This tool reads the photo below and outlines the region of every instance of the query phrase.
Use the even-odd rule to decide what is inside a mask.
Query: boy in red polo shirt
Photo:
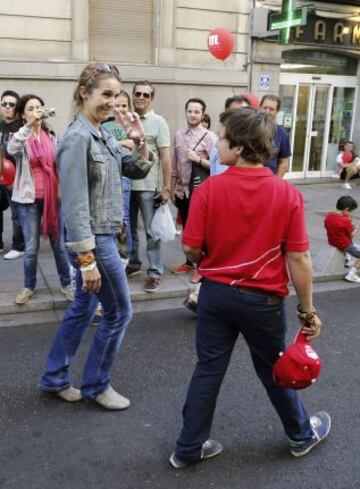
[[[326,229],[329,244],[337,248],[341,251],[348,254],[358,259],[350,269],[347,275],[345,275],[344,279],[351,282],[360,283],[360,278],[357,271],[360,269],[360,246],[352,241],[358,229],[353,224],[350,217],[352,211],[356,209],[358,206],[357,202],[350,196],[344,196],[337,200],[336,207],[337,211],[328,213],[325,218],[324,225]]]
[[[285,335],[286,327],[283,299],[288,293],[287,266],[299,300],[298,313],[305,322],[304,332],[310,337],[319,336],[321,324],[312,303],[312,269],[308,246],[302,196],[293,185],[279,178],[262,165],[272,154],[276,126],[269,116],[250,108],[245,108],[231,113],[225,113],[220,117],[219,150],[221,161],[230,167],[226,172],[208,179],[194,191],[183,237],[183,248],[188,257],[199,264],[199,271],[203,277],[198,304],[196,345],[198,358],[183,411],[183,427],[174,452],[169,461],[174,468],[184,468],[192,463],[218,455],[222,450],[222,444],[209,438],[218,393],[238,335],[242,334],[250,350],[255,370],[282,422],[289,441],[291,453],[297,457],[306,454],[329,434],[331,421],[327,413],[321,412],[310,418],[295,390],[281,388],[275,385],[272,378],[272,368],[279,355],[285,348]]]

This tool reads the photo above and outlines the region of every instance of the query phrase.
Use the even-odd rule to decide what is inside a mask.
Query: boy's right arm
[[[312,298],[312,264],[309,251],[305,252],[286,252],[286,258],[291,279],[297,294],[298,302],[298,311],[300,319],[304,320],[305,324],[303,328],[304,331],[309,337],[314,338],[320,334],[321,322],[314,308]]]

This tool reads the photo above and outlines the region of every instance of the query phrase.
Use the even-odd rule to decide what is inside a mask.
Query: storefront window
[[[319,74],[317,75],[325,74],[355,76],[357,73],[358,60],[354,58],[328,52],[323,52],[308,50],[294,50],[283,52],[282,56],[285,62],[281,65],[281,71],[284,72],[298,73]]]
[[[326,169],[330,171],[336,169],[336,155],[338,152],[339,143],[345,140],[350,139],[354,106],[355,88],[335,87],[332,104],[332,110],[329,135],[329,142]]]

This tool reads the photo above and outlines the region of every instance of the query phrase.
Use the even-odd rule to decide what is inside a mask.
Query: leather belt
[[[279,303],[284,299],[276,294],[268,292],[258,288],[254,288],[245,286],[234,285],[228,284],[222,284],[228,286],[233,289],[250,294],[257,295],[261,295],[267,297],[267,303],[270,304],[277,304]]]

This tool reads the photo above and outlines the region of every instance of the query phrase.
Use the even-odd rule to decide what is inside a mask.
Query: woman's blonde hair
[[[83,86],[87,93],[91,93],[93,89],[97,88],[100,80],[110,78],[114,78],[121,82],[121,77],[118,70],[116,66],[112,64],[96,63],[90,63],[84,68],[79,77],[78,83],[73,96],[73,102],[75,114],[76,113],[80,112],[84,104],[83,98],[80,93]]]

